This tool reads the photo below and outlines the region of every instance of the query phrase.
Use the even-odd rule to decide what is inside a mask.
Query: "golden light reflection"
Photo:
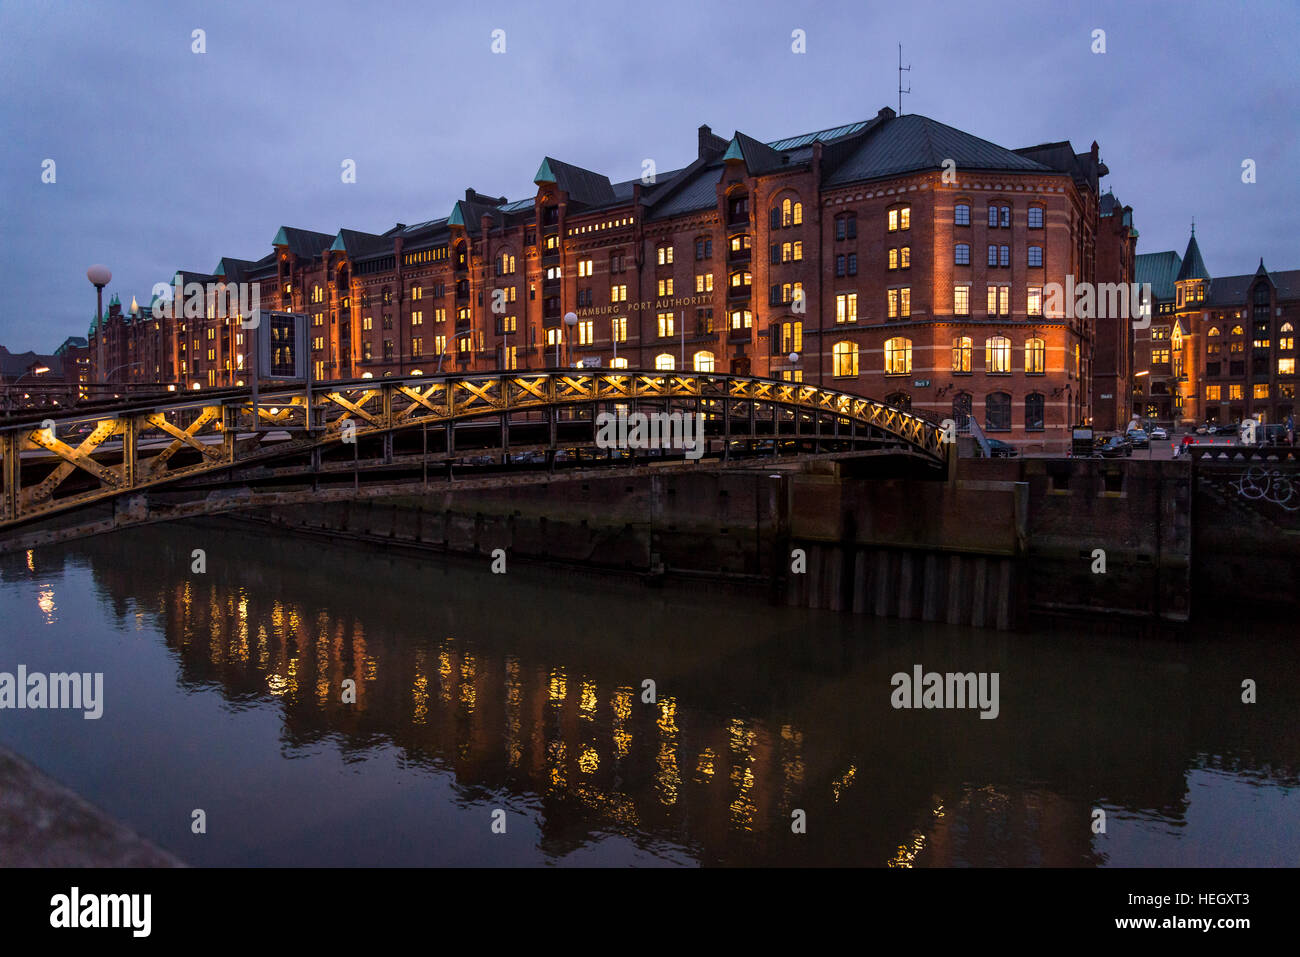
[[[555,703],[562,702],[565,698],[567,694],[567,678],[562,670],[556,669],[551,672],[550,677],[549,698],[550,702]]]
[[[54,589],[50,586],[42,586],[38,593],[38,607],[45,617],[45,621],[48,625],[53,623],[58,620],[54,615],[56,608]]]
[[[273,673],[267,676],[268,691],[273,695],[282,696],[287,692],[290,683],[281,675]]]
[[[520,668],[518,659],[513,656],[508,656],[505,660],[506,686],[506,734],[507,760],[510,767],[517,767],[522,758],[522,732],[521,709],[523,698],[523,689],[520,677]]]
[[[582,752],[578,760],[578,766],[580,771],[587,774],[594,773],[599,767],[599,756],[596,750],[589,745],[584,747]]]
[[[834,802],[838,802],[843,791],[845,790],[854,782],[856,774],[856,767],[851,764],[844,774],[838,779],[832,782],[832,791]]]
[[[631,713],[631,705],[634,693],[630,687],[622,686],[615,689],[611,702],[611,707],[613,712],[612,731],[616,759],[623,759],[629,752],[633,736],[626,728],[626,723]]]
[[[438,656],[439,664],[439,696],[442,701],[448,703],[452,702],[452,680],[453,668],[449,654],[445,651],[440,651]]]
[[[579,701],[580,716],[588,720],[594,720],[597,706],[597,688],[594,682],[583,680],[581,684],[580,703]]]
[[[718,758],[711,748],[706,748],[699,756],[696,769],[696,780],[702,783],[706,783],[714,777],[715,773],[715,764]]]
[[[413,698],[414,702],[413,721],[417,724],[425,724],[428,714],[428,680],[424,675],[416,674],[413,685]]]
[[[26,552],[26,566],[29,572],[35,572],[34,561],[34,550],[28,549]]]
[[[459,699],[466,712],[472,714],[476,705],[476,692],[475,681],[477,664],[473,656],[466,653],[462,660],[461,669],[462,684],[461,682]]]

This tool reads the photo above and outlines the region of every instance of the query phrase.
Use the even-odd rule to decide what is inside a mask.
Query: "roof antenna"
[[[901,49],[901,42],[898,46],[899,53],[898,80],[898,85],[899,105],[898,114],[902,116],[902,94],[911,94],[910,83],[906,91],[902,87],[902,72],[906,71],[910,72],[911,68],[909,64],[906,68],[902,64]]]

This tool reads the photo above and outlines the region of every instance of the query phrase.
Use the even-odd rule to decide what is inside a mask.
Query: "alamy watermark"
[[[16,673],[0,672],[0,709],[72,709],[83,710],[83,718],[89,720],[99,719],[103,712],[103,673],[28,673],[26,665],[18,665]]]
[[[1132,320],[1135,330],[1149,327],[1152,314],[1152,288],[1150,283],[1076,283],[1073,275],[1067,274],[1065,284],[1049,283],[1042,287],[1041,311],[1043,316],[1051,318],[1111,319],[1116,318]]]
[[[606,412],[598,414],[596,421],[597,430],[596,445],[602,449],[620,449],[643,450],[650,449],[683,450],[687,459],[697,460],[704,455],[704,415],[700,413],[646,413]]]
[[[182,318],[201,319],[208,315],[209,304],[217,316],[240,316],[242,328],[250,329],[259,326],[260,284],[243,282],[231,283],[220,282],[203,284],[197,282],[181,283],[178,276],[174,286],[163,283],[154,284],[153,291],[152,317],[157,320],[165,318]]]
[[[942,673],[934,672],[923,673],[922,665],[915,664],[911,675],[903,672],[895,673],[891,679],[891,704],[894,709],[980,709],[980,719],[995,719],[999,713],[999,672]]]

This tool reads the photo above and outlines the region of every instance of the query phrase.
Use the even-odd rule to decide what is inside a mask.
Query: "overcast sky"
[[[975,2],[907,3],[658,0],[654,3],[394,2],[60,2],[0,0],[0,134],[0,262],[6,291],[0,345],[50,352],[68,335],[85,335],[95,307],[85,268],[100,261],[114,272],[106,294],[148,303],[152,286],[182,268],[211,271],[221,256],[260,259],[282,224],[333,233],[341,226],[376,232],[446,215],[467,188],[524,199],[545,154],[623,179],[637,178],[647,157],[665,171],[693,160],[701,122],[725,137],[738,129],[765,141],[868,118],[887,105],[897,108],[897,42],[911,71],[903,107],[1010,148],[1069,138],[1080,153],[1095,139],[1112,174],[1102,182],[1133,208],[1141,252],[1184,249],[1193,215],[1206,264],[1215,276],[1254,271],[1261,255],[1271,269],[1300,268],[1298,155],[1300,3]],[[1242,183],[1242,161],[1255,160],[1257,183]],[[806,33],[806,54],[791,52],[793,30]],[[356,183],[340,179],[344,159],[356,161]],[[492,53],[492,32],[505,30],[505,54]],[[205,30],[206,53],[192,53],[195,29]],[[41,182],[46,159],[55,160],[55,183]],[[1105,30],[1105,54],[1092,53],[1096,29]]]

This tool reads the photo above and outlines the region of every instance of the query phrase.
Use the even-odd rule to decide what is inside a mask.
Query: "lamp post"
[[[578,317],[575,312],[570,311],[565,314],[563,318],[564,323],[569,329],[568,357],[572,360],[572,346],[571,341],[572,331],[578,321]],[[557,344],[556,363],[558,369],[560,365],[560,343],[557,339]]]
[[[97,329],[97,370],[101,377],[100,382],[107,381],[103,376],[104,364],[104,338],[102,300],[102,290],[112,278],[111,271],[101,263],[90,266],[86,274],[89,281],[95,286],[97,293],[96,325]]]

